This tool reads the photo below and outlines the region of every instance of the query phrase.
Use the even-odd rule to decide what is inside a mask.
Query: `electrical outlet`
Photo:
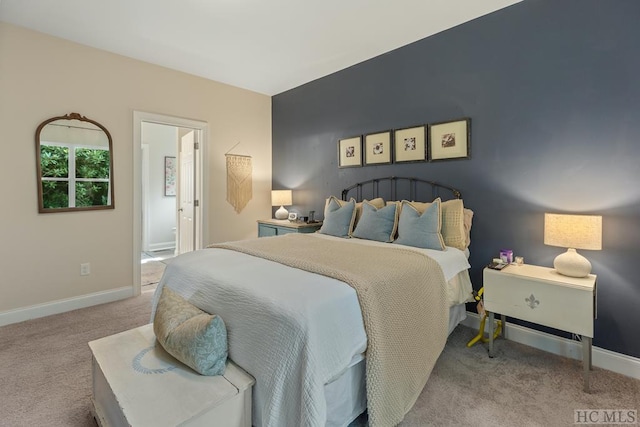
[[[84,263],[80,264],[80,275],[84,276],[90,274],[90,263]]]

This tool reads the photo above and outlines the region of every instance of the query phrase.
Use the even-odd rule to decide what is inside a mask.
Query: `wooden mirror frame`
[[[39,213],[51,213],[75,211],[83,211],[113,209],[115,208],[114,196],[113,161],[113,147],[111,135],[107,129],[99,123],[77,113],[71,113],[66,115],[51,118],[44,121],[38,126],[35,134],[36,152],[36,162],[38,195],[38,205]],[[42,169],[41,148],[41,131],[48,125],[58,120],[77,120],[83,122],[88,122],[102,130],[106,136],[108,141],[109,159],[108,197],[110,198],[110,204],[74,207],[65,207],[53,208],[44,206],[44,202]]]

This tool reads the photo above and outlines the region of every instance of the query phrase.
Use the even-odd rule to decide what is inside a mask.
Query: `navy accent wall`
[[[415,176],[445,183],[462,190],[465,205],[475,211],[471,248],[472,280],[476,289],[481,286],[482,268],[503,248],[511,248],[528,263],[549,266],[563,249],[543,245],[543,212],[571,212],[603,215],[603,251],[579,251],[591,261],[598,278],[598,318],[595,323],[595,346],[640,358],[640,164],[640,2],[635,0],[525,0],[525,1],[273,97],[273,188],[294,188],[294,205],[290,210],[305,213],[312,208],[321,214],[325,198],[358,181],[390,175]],[[338,169],[336,140],[355,135],[459,118],[472,117],[471,159],[452,161]]]

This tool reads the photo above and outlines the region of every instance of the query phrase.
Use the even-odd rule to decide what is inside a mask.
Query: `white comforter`
[[[324,385],[344,372],[352,358],[365,350],[367,341],[357,298],[354,289],[340,281],[237,252],[223,249],[205,249],[179,256],[169,264],[155,294],[153,305],[154,311],[162,286],[169,286],[199,308],[222,317],[228,329],[229,357],[255,377],[256,381],[253,396],[253,425],[258,426],[282,426],[286,425],[325,426],[326,404],[324,397]],[[458,250],[448,247],[446,251],[421,250],[439,262],[447,281],[469,267],[466,257]],[[347,244],[378,244],[373,242],[356,239],[341,239]],[[311,238],[333,238],[315,233]]]

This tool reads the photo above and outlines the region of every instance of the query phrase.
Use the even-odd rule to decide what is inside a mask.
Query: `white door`
[[[191,186],[192,190],[190,198],[193,210],[191,214],[191,230],[187,229],[191,237],[193,249],[201,249],[206,241],[207,225],[204,220],[207,216],[206,208],[207,188],[206,170],[203,166],[203,160],[206,156],[208,136],[208,126],[206,122],[139,111],[133,111],[133,138],[135,146],[141,146],[143,142],[142,133],[143,123],[156,123],[193,131],[193,137],[197,147],[192,153],[192,165]],[[142,209],[143,204],[142,185],[142,163],[143,150],[133,150],[134,159],[133,200],[133,294],[138,296],[141,292],[141,263],[143,218]],[[182,219],[179,215],[176,219],[176,253],[179,249],[179,228]],[[176,206],[180,201],[178,194],[176,194]],[[177,145],[181,146],[181,141],[177,140]],[[180,191],[179,182],[176,191]],[[176,176],[180,179],[180,171]]]
[[[195,164],[194,160],[195,156],[195,131],[190,131],[180,139],[179,157],[178,210],[178,227],[177,231],[178,249],[178,254],[189,252],[195,250],[195,236],[196,232],[195,227],[196,202],[195,195]]]

